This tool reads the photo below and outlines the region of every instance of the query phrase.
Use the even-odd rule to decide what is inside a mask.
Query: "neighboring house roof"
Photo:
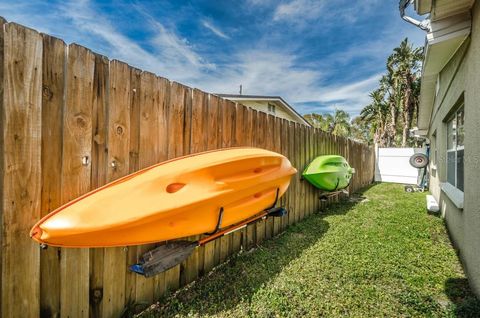
[[[253,95],[228,94],[215,94],[221,97],[228,99],[233,99],[236,101],[243,101],[241,100],[250,101],[274,101],[278,102],[284,106],[285,110],[289,113],[300,122],[308,126],[311,126],[299,113],[280,96],[275,96]]]
[[[456,51],[468,37],[471,31],[471,16],[469,11],[475,0],[438,0],[434,1],[430,0],[415,0],[415,9],[418,14],[422,14],[430,13],[430,31],[426,34],[425,55],[422,72],[420,101],[418,119],[419,135],[426,135],[428,131],[436,95],[437,81],[438,75],[453,56]]]

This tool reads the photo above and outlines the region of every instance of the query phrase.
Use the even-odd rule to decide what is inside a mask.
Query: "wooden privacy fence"
[[[126,306],[136,303],[149,303],[206,273],[242,248],[249,248],[323,207],[318,198],[318,191],[296,175],[281,203],[288,208],[289,214],[281,219],[267,219],[201,247],[182,264],[149,280],[128,272],[127,265],[135,263],[140,255],[155,245],[122,248],[84,249],[41,248],[28,237],[29,230],[38,219],[62,204],[106,183],[150,165],[179,156],[222,147],[249,146],[265,148],[284,154],[300,172],[315,156],[323,154],[342,154],[357,171],[348,190],[354,191],[372,182],[374,171],[374,151],[368,146],[331,135],[309,127],[272,116],[140,70],[118,61],[108,59],[76,44],[66,45],[63,41],[16,24],[3,21],[0,36],[0,84],[1,119],[0,123],[1,237],[1,317],[57,317],[118,316]]]

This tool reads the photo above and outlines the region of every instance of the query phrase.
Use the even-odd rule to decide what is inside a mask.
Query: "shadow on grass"
[[[454,311],[453,311],[456,317],[480,317],[480,300],[475,297],[471,290],[469,286],[468,280],[465,278],[450,278],[445,281],[445,292],[455,307]]]
[[[296,224],[291,226],[283,233],[273,239],[265,241],[254,250],[232,257],[230,261],[198,280],[192,285],[177,292],[175,296],[162,299],[158,304],[143,313],[139,317],[155,317],[213,315],[232,308],[241,302],[249,303],[257,290],[273,279],[286,268],[307,249],[321,239],[329,229],[329,223],[324,220],[326,216],[347,214],[360,200],[344,200],[338,203],[333,203],[323,212],[311,215]],[[364,191],[368,191],[369,187],[352,197],[361,197]]]

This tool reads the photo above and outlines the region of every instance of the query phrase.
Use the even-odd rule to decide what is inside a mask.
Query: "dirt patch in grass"
[[[480,302],[472,295],[456,254],[449,242],[443,220],[425,212],[424,193],[405,193],[400,185],[378,184],[361,193],[362,199],[342,202],[312,216],[291,227],[282,235],[266,242],[252,252],[239,255],[213,273],[200,279],[192,285],[161,301],[142,313],[139,317],[182,317],[189,316],[244,317],[293,317],[297,316],[320,317],[352,316],[361,317],[478,317],[480,312]]]

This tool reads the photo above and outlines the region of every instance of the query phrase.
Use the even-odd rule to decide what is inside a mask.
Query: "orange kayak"
[[[30,235],[37,242],[52,246],[75,247],[103,247],[137,245],[174,239],[211,232],[220,228],[225,228],[247,219],[272,206],[277,196],[283,195],[288,188],[291,178],[296,172],[287,158],[277,153],[257,148],[229,148],[196,154],[167,161],[136,172],[88,193],[68,203],[45,216],[32,228]]]

